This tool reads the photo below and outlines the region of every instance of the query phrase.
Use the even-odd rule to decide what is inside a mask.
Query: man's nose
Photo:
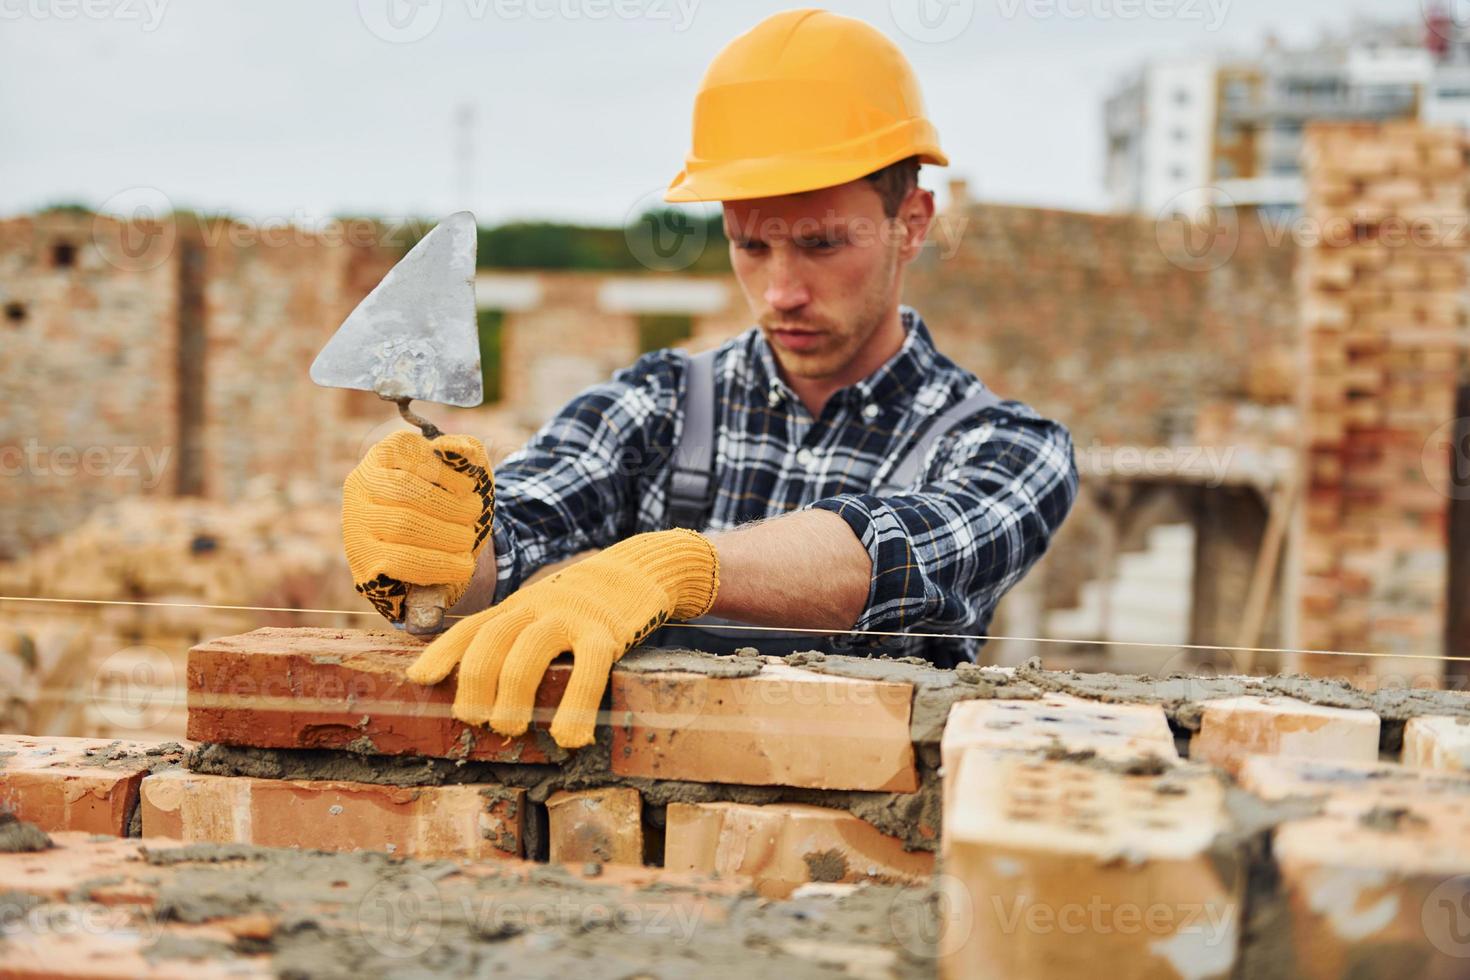
[[[792,257],[784,253],[785,250],[776,249],[769,267],[769,280],[763,299],[773,311],[788,312],[798,309],[808,303],[811,298],[809,290],[793,266]]]

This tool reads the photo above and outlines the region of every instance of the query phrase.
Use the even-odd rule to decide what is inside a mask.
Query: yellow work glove
[[[718,561],[713,543],[695,531],[679,529],[638,534],[518,591],[498,605],[463,620],[428,646],[406,673],[410,681],[421,684],[437,684],[459,664],[458,686],[452,716],[471,725],[488,722],[494,731],[509,736],[524,734],[531,720],[535,694],[547,666],[563,651],[573,653],[574,669],[550,730],[558,746],[575,749],[593,742],[596,715],[614,663],[666,622],[703,616],[712,606],[718,589]]]
[[[344,482],[342,522],[346,555],[356,588],[392,623],[404,619],[405,584],[447,586],[449,606],[465,593],[492,525],[494,481],[485,448],[475,437],[447,434],[430,441],[417,432],[399,430],[374,445]]]

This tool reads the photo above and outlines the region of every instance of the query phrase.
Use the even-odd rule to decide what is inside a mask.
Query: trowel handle
[[[439,585],[427,586],[408,584],[405,602],[405,616],[404,623],[406,631],[413,635],[434,635],[444,630],[444,616],[447,605],[448,587]]]

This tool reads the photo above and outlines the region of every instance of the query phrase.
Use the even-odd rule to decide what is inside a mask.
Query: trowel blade
[[[356,307],[316,357],[309,374],[317,385],[371,391],[390,399],[409,398],[462,407],[481,405],[483,394],[474,286],[477,247],[476,224],[472,213],[463,210],[444,219],[419,241]]]

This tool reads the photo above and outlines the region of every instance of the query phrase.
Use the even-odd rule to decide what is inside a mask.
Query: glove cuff
[[[712,542],[702,534],[688,529],[672,529],[635,535],[609,548],[605,554],[617,554],[645,572],[666,590],[674,602],[671,619],[685,620],[703,616],[713,605],[719,588],[719,564],[717,552]]]

